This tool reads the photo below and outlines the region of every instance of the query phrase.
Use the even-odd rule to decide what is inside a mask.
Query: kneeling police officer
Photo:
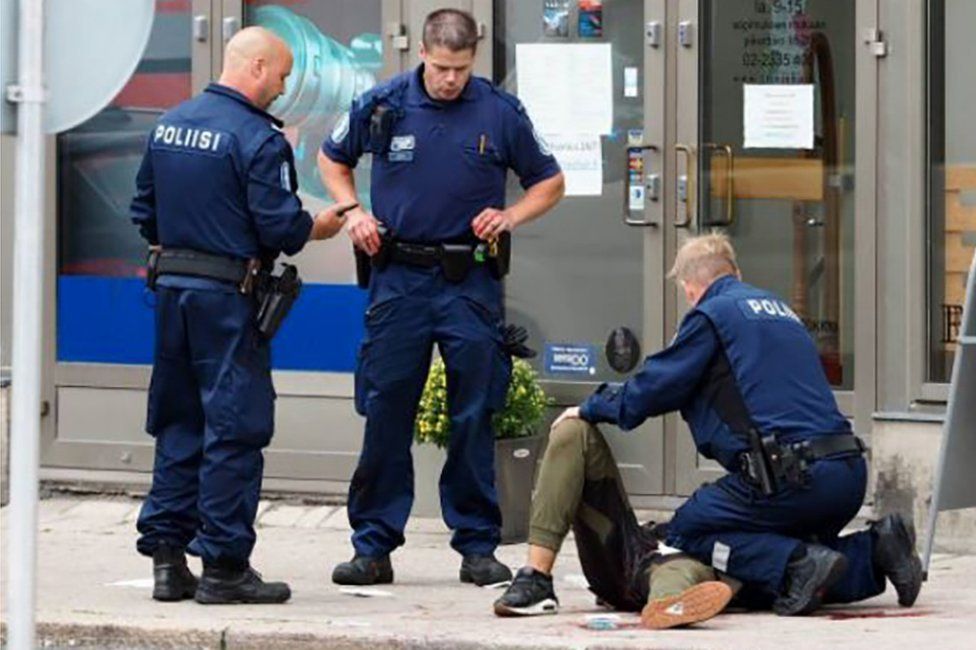
[[[867,473],[862,444],[837,406],[811,338],[798,316],[777,296],[742,282],[733,249],[725,236],[713,233],[688,240],[679,251],[671,274],[682,287],[690,308],[670,346],[648,358],[640,371],[623,384],[604,384],[580,406],[569,409],[552,425],[555,432],[575,418],[633,429],[647,418],[678,410],[690,427],[699,454],[719,462],[730,474],[698,489],[676,512],[665,533],[667,544],[745,584],[740,596],[743,605],[770,606],[780,615],[807,615],[824,602],[855,602],[884,592],[886,579],[894,585],[900,605],[912,606],[921,588],[922,574],[912,523],[899,515],[888,515],[865,530],[842,536],[838,534],[856,515],[864,499]],[[520,574],[495,606],[497,611],[521,613],[551,593],[551,579],[543,572],[553,559],[554,540],[538,533],[530,539],[530,568]]]
[[[171,601],[194,597],[199,603],[281,603],[291,596],[286,582],[264,582],[248,562],[256,538],[253,527],[261,486],[264,448],[272,437],[275,395],[271,380],[269,340],[301,284],[290,266],[280,278],[268,275],[277,255],[299,253],[307,241],[329,238],[341,229],[344,206],[334,206],[311,218],[299,201],[292,152],[281,131],[281,123],[264,111],[283,91],[293,58],[285,43],[263,28],[251,27],[238,32],[227,44],[221,80],[163,115],[151,135],[137,178],[137,192],[131,206],[132,219],[152,248],[147,280],[156,293],[156,339],[146,429],[156,439],[153,481],[138,518],[138,552],[154,558],[154,599]],[[186,565],[185,551],[202,558],[203,573],[199,583]]]
[[[435,342],[445,362],[451,433],[446,462],[439,482],[444,521],[454,532],[451,545],[463,556],[460,581],[481,585],[508,580],[512,572],[493,556],[500,537],[500,516],[494,483],[494,439],[490,417],[504,405],[512,365],[502,321],[502,288],[508,231],[550,210],[563,194],[563,178],[554,157],[537,137],[520,102],[486,80],[471,76],[479,30],[469,13],[443,8],[426,17],[420,54],[424,64],[363,94],[324,143],[318,159],[326,187],[339,202],[356,200],[352,169],[364,154],[372,153],[371,197],[374,216],[361,209],[350,212],[348,232],[372,276],[368,279],[369,302],[356,376],[356,409],[367,418],[363,447],[350,487],[348,507],[355,557],[335,567],[332,581],[342,584],[376,584],[394,580],[389,554],[404,542],[403,532],[413,500],[413,470],[410,452],[415,418]],[[514,169],[527,193],[521,199],[504,209],[507,169]]]

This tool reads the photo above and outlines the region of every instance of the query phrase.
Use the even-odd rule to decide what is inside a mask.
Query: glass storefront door
[[[663,204],[660,198],[664,134],[664,1],[624,0],[602,3],[504,1],[495,3],[495,83],[520,97],[543,141],[555,152],[567,177],[567,197],[550,213],[514,233],[512,272],[506,283],[507,320],[527,327],[539,355],[533,362],[551,396],[561,405],[576,405],[603,381],[623,381],[649,351],[660,348],[664,340],[660,286],[663,276]],[[630,434],[604,428],[631,494],[661,494],[664,490],[664,441],[661,421],[655,418]],[[513,178],[509,204],[521,192]],[[644,32],[648,23],[654,23],[650,37]]]
[[[854,369],[854,116],[855,4],[828,0],[679,0],[674,49],[677,69],[676,154],[679,171],[673,183],[678,202],[676,246],[688,232],[725,231],[736,247],[745,281],[778,293],[800,315],[817,345],[827,378],[836,390],[842,410],[851,416]],[[682,423],[674,417],[671,424],[678,429],[677,490],[686,493],[719,471],[716,465],[699,460]]]

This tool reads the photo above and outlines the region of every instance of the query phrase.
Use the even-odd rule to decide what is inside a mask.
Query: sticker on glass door
[[[545,373],[552,375],[560,374],[569,375],[596,375],[596,356],[594,347],[586,344],[561,343],[557,344],[547,343],[545,347]]]

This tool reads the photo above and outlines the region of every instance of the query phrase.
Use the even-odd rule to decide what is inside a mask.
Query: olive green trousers
[[[657,550],[657,543],[650,531],[639,524],[626,496],[617,466],[607,442],[597,427],[581,419],[570,419],[561,423],[551,431],[533,496],[529,543],[558,552],[569,530],[573,529],[581,563],[591,589],[600,599],[620,610],[639,612],[648,601],[675,595],[699,583],[718,579],[713,569],[683,554],[661,555]]]

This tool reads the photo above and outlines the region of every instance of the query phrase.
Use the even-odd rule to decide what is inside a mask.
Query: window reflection
[[[135,186],[134,180],[143,152],[147,136],[158,117],[167,109],[191,96],[190,13],[192,3],[158,0],[150,39],[143,57],[131,79],[107,107],[89,120],[58,137],[58,154],[59,274],[66,275],[131,276],[143,274],[145,244],[129,221],[128,208]]]
[[[285,123],[285,134],[294,149],[299,180],[299,190],[306,208],[313,213],[331,202],[319,177],[317,166],[317,155],[324,138],[331,133],[357,96],[378,83],[383,65],[382,40],[380,36],[382,9],[380,0],[340,0],[329,2],[314,0],[291,0],[287,3],[250,0],[245,8],[245,23],[269,28],[287,43],[294,55],[293,70],[286,82],[286,91],[268,110]],[[307,248],[299,255],[302,274],[307,281],[316,283],[347,284],[354,282],[354,262],[348,238],[343,235]],[[353,171],[361,205],[370,210],[369,196],[371,161],[367,155]]]
[[[976,132],[973,128],[970,115],[976,102],[976,78],[973,74],[968,47],[971,37],[971,26],[976,24],[976,4],[968,0],[932,0],[929,5],[929,169],[928,262],[928,381],[949,382],[960,328],[967,274],[976,246]]]

